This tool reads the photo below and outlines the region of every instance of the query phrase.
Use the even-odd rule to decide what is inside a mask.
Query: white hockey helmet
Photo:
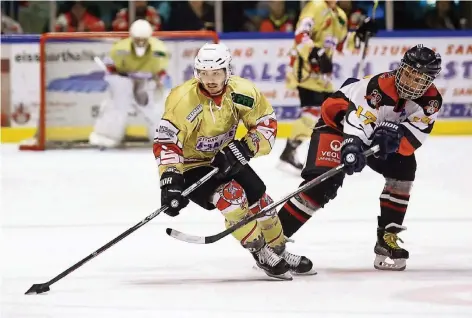
[[[225,85],[227,82],[231,74],[231,65],[232,57],[229,48],[225,44],[221,43],[205,43],[200,49],[195,59],[194,64],[194,76],[198,79],[200,79],[198,72],[200,70],[212,70],[225,69],[226,73]]]
[[[145,54],[147,47],[148,41],[152,36],[153,31],[152,27],[148,21],[140,19],[133,22],[130,27],[129,32],[132,39],[136,55],[141,56]]]

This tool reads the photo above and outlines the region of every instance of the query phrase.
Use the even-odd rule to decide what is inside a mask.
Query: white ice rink
[[[406,272],[381,272],[373,269],[373,248],[376,237],[376,217],[379,212],[379,196],[383,187],[383,178],[367,168],[362,174],[346,178],[336,200],[314,216],[294,238],[296,243],[288,245],[292,251],[309,256],[314,262],[319,275],[308,277],[297,277],[292,281],[269,281],[263,273],[253,270],[253,259],[231,236],[211,245],[201,246],[177,241],[165,235],[165,228],[169,227],[195,234],[213,234],[224,229],[223,218],[217,211],[205,211],[191,204],[176,218],[161,215],[104,253],[52,286],[50,293],[25,296],[24,292],[33,284],[47,281],[147,216],[160,205],[157,171],[151,150],[114,151],[76,150],[37,152],[18,152],[16,146],[1,144],[1,198],[2,232],[0,259],[2,274],[0,318],[60,318],[95,317],[99,318],[244,317],[323,317],[472,317],[472,209],[470,205],[472,194],[472,138],[432,137],[417,153],[418,164],[417,177],[405,222],[408,230],[400,235],[411,255]],[[273,155],[253,160],[252,165],[265,181],[271,196],[276,200],[297,187],[301,178],[276,170],[278,158],[285,141],[278,140]]]

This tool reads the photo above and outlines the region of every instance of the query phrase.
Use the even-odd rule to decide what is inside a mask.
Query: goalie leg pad
[[[248,206],[247,198],[244,190],[240,184],[233,180],[218,187],[212,198],[212,202],[224,216],[226,220],[226,226],[228,227],[240,221],[250,213]],[[252,221],[231,234],[246,248],[255,248],[254,244],[259,245],[263,243],[261,230],[256,221]]]
[[[93,131],[89,138],[89,142],[93,145],[101,147],[113,147],[119,144],[123,138],[125,134],[128,117],[128,113],[132,111],[133,97],[133,83],[130,79],[117,75],[106,75],[105,78],[108,84],[108,89],[110,96],[102,105],[100,112],[95,123]]]
[[[112,105],[112,101],[107,101],[101,108],[100,112],[96,120],[93,131],[89,137],[89,143],[95,146],[110,148],[118,146],[121,142],[125,134],[128,116],[127,112],[117,108]]]
[[[156,89],[156,85],[154,80],[149,80],[139,85],[144,86],[138,90],[135,94],[136,108],[137,111],[142,114],[146,122],[147,128],[148,138],[152,141],[154,137],[155,131],[158,126],[163,113],[165,100],[162,100],[161,96],[157,96],[158,94],[162,95],[160,90]],[[135,89],[136,91],[136,83],[135,85]]]

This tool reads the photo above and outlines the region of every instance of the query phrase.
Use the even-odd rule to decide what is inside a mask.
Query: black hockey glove
[[[184,185],[184,178],[181,174],[173,172],[164,172],[161,177],[160,183],[161,193],[161,204],[166,206],[169,208],[164,212],[173,218],[178,215],[180,210],[188,205],[189,201],[186,197],[182,196],[182,193]]]
[[[344,165],[344,172],[351,176],[355,172],[361,172],[366,165],[366,158],[363,152],[362,148],[363,144],[361,140],[357,137],[347,135],[342,143],[341,152],[341,160]]]
[[[377,32],[378,28],[374,20],[373,20],[369,17],[368,17],[364,19],[364,20],[359,26],[355,33],[357,33],[355,35],[361,42],[365,42],[368,32],[370,37],[374,36]]]
[[[215,177],[220,179],[233,176],[237,174],[248,162],[254,156],[245,142],[237,140],[233,140],[225,147],[218,152],[212,160],[211,162],[211,166],[219,168],[219,172]]]
[[[332,73],[333,69],[333,64],[331,58],[327,56],[327,55],[324,49],[316,47],[314,47],[310,53],[309,57],[309,61],[313,69],[315,70],[319,69],[319,72],[322,74]]]
[[[374,130],[372,140],[372,146],[379,145],[379,150],[375,157],[385,160],[389,154],[397,152],[399,148],[401,140],[404,134],[403,129],[401,125],[394,122],[384,121],[379,123]]]

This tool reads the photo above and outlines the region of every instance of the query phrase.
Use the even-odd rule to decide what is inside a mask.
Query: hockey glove
[[[324,49],[316,47],[314,47],[311,52],[309,56],[309,61],[311,65],[313,70],[318,71],[322,74],[325,74],[332,73],[333,69],[333,64],[331,58],[327,56],[327,55]]]
[[[372,142],[372,146],[379,145],[379,152],[375,155],[384,161],[389,154],[397,152],[399,148],[401,140],[404,134],[402,126],[394,122],[387,121],[383,121],[377,125],[373,133]]]
[[[215,156],[211,162],[212,166],[219,168],[219,172],[215,177],[220,179],[233,176],[237,174],[248,162],[254,156],[245,142],[237,140],[233,140],[225,147],[218,152]]]
[[[178,215],[180,210],[188,205],[189,201],[186,197],[182,196],[182,193],[184,185],[184,178],[181,174],[173,172],[164,172],[161,177],[160,183],[161,193],[161,204],[166,206],[169,208],[164,212],[173,218]]]
[[[344,165],[343,169],[346,174],[351,175],[355,172],[361,172],[366,165],[366,158],[362,151],[362,147],[363,143],[358,137],[352,136],[346,136],[342,144],[341,151],[341,160]]]
[[[365,41],[369,32],[369,36],[373,36],[377,33],[378,29],[378,28],[374,20],[373,20],[369,17],[368,17],[364,19],[364,20],[359,26],[355,33],[356,38],[358,38],[361,42],[365,42]]]

